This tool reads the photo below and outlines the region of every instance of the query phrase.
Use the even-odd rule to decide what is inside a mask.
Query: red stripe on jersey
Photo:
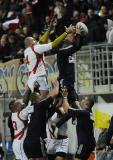
[[[35,66],[32,71],[33,71],[34,75],[36,72],[37,68],[40,61],[42,61],[44,68],[45,66],[45,64],[43,58],[43,54],[41,55],[37,53],[34,49],[34,45],[33,44],[31,48],[32,50],[35,54],[37,59],[37,61],[35,65]]]
[[[21,140],[24,135],[24,133],[26,129],[28,126],[28,120],[23,120],[20,116],[19,114],[22,112],[18,112],[17,116],[19,119],[19,120],[23,122],[24,126],[24,127],[20,132],[15,135],[14,134],[14,139],[17,139],[18,137],[18,140]]]
[[[23,119],[20,117],[20,113],[22,112],[18,112],[17,116],[19,119],[19,120],[23,122],[26,127],[28,120]]]
[[[20,132],[15,135],[14,134],[14,139],[17,139],[18,137],[18,140],[21,140],[24,135],[24,133],[27,127],[27,124]]]
[[[27,54],[25,61],[25,63],[29,65],[30,61],[29,63],[28,55]]]

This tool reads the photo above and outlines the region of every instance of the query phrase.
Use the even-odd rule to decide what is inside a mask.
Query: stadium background
[[[76,87],[78,92],[81,97],[85,95],[95,95],[96,100],[95,109],[94,115],[95,115],[96,138],[97,140],[101,129],[104,128],[108,128],[110,118],[113,113],[113,102],[112,98],[113,94],[113,49],[112,44],[108,43],[107,31],[109,31],[107,19],[113,20],[113,5],[111,0],[65,0],[61,1],[47,0],[33,0],[31,1],[27,0],[21,1],[23,0],[0,0],[0,62],[1,60],[0,67],[0,135],[2,144],[4,147],[4,149],[8,149],[8,154],[10,154],[10,148],[5,143],[10,141],[10,134],[9,130],[7,126],[7,113],[6,113],[4,117],[4,113],[9,111],[8,108],[9,101],[16,96],[19,98],[24,95],[24,90],[27,79],[27,72],[26,67],[23,63],[23,53],[24,47],[23,43],[25,38],[29,35],[34,36],[38,40],[39,35],[46,31],[53,13],[57,14],[55,23],[51,35],[51,40],[53,37],[53,32],[56,27],[57,34],[63,32],[63,26],[72,23],[76,23],[77,21],[81,21],[87,24],[89,29],[89,33],[84,41],[84,45],[80,51],[75,54],[75,59],[76,63],[75,67],[76,71]],[[47,70],[49,78],[50,79],[56,78],[58,74],[58,70],[56,64],[56,56],[46,56],[47,66]],[[93,17],[92,19],[88,13],[88,9],[93,9]],[[69,149],[70,154],[74,152],[73,149],[75,144],[73,144],[73,147]],[[73,133],[73,128],[71,125],[70,130],[70,134]],[[14,23],[10,23],[9,24],[10,20],[15,20]],[[113,24],[111,23],[110,31],[112,30]],[[65,11],[62,14],[61,10]]]

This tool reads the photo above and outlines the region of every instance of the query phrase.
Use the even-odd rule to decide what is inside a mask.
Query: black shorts
[[[75,158],[79,158],[83,160],[87,160],[89,157],[91,153],[94,149],[94,146],[90,146],[90,144],[88,145],[80,144],[77,149],[75,156]]]
[[[25,139],[24,141],[23,148],[24,146],[24,151],[27,157],[30,158],[40,158],[45,157],[45,147],[43,141],[39,139],[29,139],[31,140]]]

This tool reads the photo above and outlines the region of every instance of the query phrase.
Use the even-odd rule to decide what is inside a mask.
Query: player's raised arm
[[[50,34],[49,30],[45,32],[39,39],[39,44],[43,44],[47,43],[49,36],[49,32]]]
[[[53,26],[53,20],[55,19],[52,18],[49,26],[47,31],[39,38],[39,44],[43,44],[47,43],[49,36],[51,30]]]
[[[71,25],[68,27],[65,26],[65,32],[57,38],[52,42],[52,48],[54,48],[55,47],[67,37],[67,35],[73,31],[73,26]]]
[[[72,25],[68,26],[70,27],[65,27],[65,32],[57,38],[52,42],[51,42],[47,44],[41,44],[43,45],[38,44],[34,45],[34,50],[40,54],[42,54],[42,53],[50,50],[55,47],[59,44],[65,39],[68,34],[72,32]]]
[[[57,81],[53,81],[55,82],[52,82],[52,88],[50,92],[49,93],[48,97],[44,99],[41,101],[40,102],[40,106],[42,106],[42,107],[47,109],[49,106],[49,104],[52,104],[55,96],[57,96],[59,91],[59,85]]]

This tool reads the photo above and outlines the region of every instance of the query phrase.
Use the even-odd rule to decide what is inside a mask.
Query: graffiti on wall
[[[3,97],[5,94],[5,97],[14,97],[18,95],[19,96],[23,96],[25,91],[26,83],[27,85],[28,73],[27,68],[25,64],[19,64],[19,59],[15,59],[17,60],[12,60],[8,62],[4,63],[0,63],[0,97]],[[79,63],[78,62],[77,70],[79,74],[76,76],[78,77],[76,83],[77,81],[78,90],[79,92],[84,91],[85,91],[86,88],[86,92],[87,91],[91,88],[92,85],[91,74],[90,74],[88,66],[84,65],[79,65]],[[57,78],[58,76],[58,70],[57,66],[56,57],[55,55],[51,56],[47,56],[46,59],[46,69],[48,77],[48,80],[50,84],[50,81]]]
[[[0,63],[0,95],[1,97],[5,95],[7,97],[15,97],[15,95],[23,96],[25,91],[26,83],[27,85],[28,73],[27,68],[25,64],[19,64],[19,60],[17,59],[15,60],[13,60],[6,63]],[[55,56],[48,56],[50,57],[46,57],[46,63],[47,73],[49,81],[49,82],[53,79],[57,78],[58,74],[57,63],[56,65],[56,60]]]

